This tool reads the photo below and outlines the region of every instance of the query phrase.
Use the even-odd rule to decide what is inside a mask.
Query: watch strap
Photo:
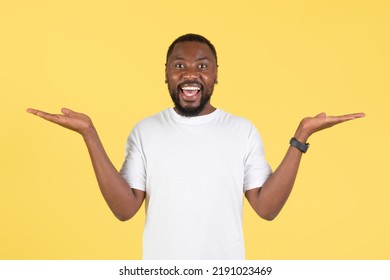
[[[308,149],[310,145],[309,143],[304,143],[300,142],[294,137],[292,138],[291,138],[290,142],[289,142],[291,146],[292,146],[296,148],[302,152],[302,153],[306,153],[306,152]]]

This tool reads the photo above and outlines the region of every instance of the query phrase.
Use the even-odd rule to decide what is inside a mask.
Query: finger
[[[326,118],[326,114],[327,113],[323,112],[318,114],[314,117],[317,118]]]
[[[353,114],[349,114],[337,116],[335,117],[350,118],[360,118],[365,116],[365,114],[363,113],[351,113]]]
[[[71,116],[69,117],[76,115],[77,113],[67,108],[62,108],[61,111],[64,115]]]
[[[332,117],[334,118],[342,121],[346,121],[353,120],[355,119],[364,117],[366,115],[363,113],[352,113],[354,114],[349,114],[340,116]]]
[[[355,119],[356,118],[361,118],[365,117],[365,113],[361,112],[362,113],[355,113],[347,115],[348,116]]]
[[[62,118],[64,117],[61,115],[55,114],[51,114],[40,110],[29,108],[28,107],[27,112],[33,114],[46,120],[54,123],[61,124],[63,123]]]
[[[26,111],[27,112],[32,114],[37,115],[37,113],[42,112],[42,111],[35,109],[31,108],[27,108]]]
[[[62,120],[61,122],[63,116],[62,115],[52,114],[44,112],[38,112],[37,115],[38,116],[48,121],[59,124],[62,124]]]
[[[328,125],[332,126],[335,125],[360,118],[364,117],[364,114],[362,113],[357,113],[355,114],[350,114],[338,116],[329,116],[327,117],[327,121]]]

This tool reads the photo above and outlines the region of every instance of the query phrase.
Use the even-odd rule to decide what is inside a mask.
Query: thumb
[[[61,111],[64,115],[70,116],[70,117],[75,115],[75,112],[67,108],[62,108]]]
[[[324,112],[321,113],[315,116],[315,118],[326,118],[326,113]]]

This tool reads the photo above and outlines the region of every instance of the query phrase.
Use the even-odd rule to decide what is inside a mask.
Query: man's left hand
[[[297,130],[295,134],[295,138],[299,141],[305,143],[310,136],[314,133],[341,123],[359,118],[365,117],[365,113],[357,113],[338,116],[328,116],[324,113],[320,113],[314,117],[309,117],[305,118],[301,121]]]

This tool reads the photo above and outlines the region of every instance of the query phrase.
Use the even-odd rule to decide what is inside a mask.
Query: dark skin
[[[107,203],[114,214],[119,220],[124,221],[134,216],[141,206],[145,198],[145,192],[136,189],[132,189],[114,167],[104,149],[97,132],[90,118],[86,115],[65,108],[61,110],[62,114],[52,114],[31,108],[26,111],[44,119],[74,131],[82,135],[88,149],[100,189]],[[214,55],[206,44],[195,42],[183,42],[176,45],[168,59],[165,73],[170,93],[177,96],[179,105],[185,109],[192,109],[200,106],[202,97],[211,96],[213,88],[217,81],[218,69]],[[250,204],[259,216],[267,220],[273,220],[282,209],[290,194],[297,174],[302,155],[300,151],[293,147],[289,147],[281,163],[275,171],[262,186],[246,191],[245,195]],[[312,117],[304,118],[300,123],[294,135],[298,141],[306,143],[311,135],[317,132],[341,123],[363,117],[363,113],[350,114],[339,116],[327,116],[324,112]],[[197,115],[204,115],[212,113],[215,109],[208,100]],[[175,110],[180,113],[176,105]]]
[[[217,65],[216,60],[209,47],[205,44],[197,42],[181,42],[176,45],[166,64],[166,82],[168,85],[168,89],[173,99],[176,97],[178,99],[178,103],[175,107],[176,112],[182,113],[178,107],[190,110],[201,106],[201,102],[202,98],[210,98],[213,92],[214,86],[217,82]],[[208,100],[204,107],[197,115],[204,115],[212,112],[216,109],[210,104],[210,100]],[[182,89],[190,88],[193,87],[199,87],[199,89],[195,95],[186,95]]]

